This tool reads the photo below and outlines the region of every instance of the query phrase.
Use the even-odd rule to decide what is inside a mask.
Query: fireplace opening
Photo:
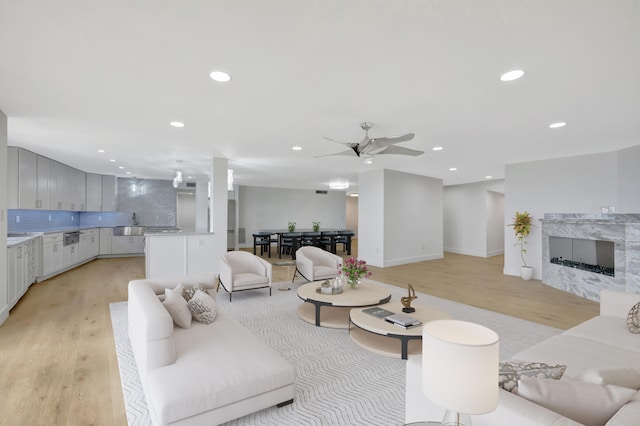
[[[613,242],[609,241],[580,239],[549,236],[549,253],[550,263],[561,265],[604,275],[609,276],[615,276],[614,260],[615,247]]]

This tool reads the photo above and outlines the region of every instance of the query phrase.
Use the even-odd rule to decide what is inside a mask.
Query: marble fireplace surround
[[[634,293],[640,293],[640,214],[569,214],[547,213],[540,221],[542,225],[542,283],[599,302],[599,293],[602,288],[621,290]],[[565,266],[550,263],[549,236],[558,237],[610,241],[614,243],[614,263],[615,273],[613,277]]]

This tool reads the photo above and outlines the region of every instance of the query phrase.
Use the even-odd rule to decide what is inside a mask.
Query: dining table
[[[283,236],[290,234],[287,238],[291,238],[291,253],[292,259],[295,259],[295,253],[298,247],[302,245],[302,241],[305,233],[320,233],[320,239],[326,238],[328,244],[322,244],[326,247],[329,247],[329,251],[335,254],[337,251],[336,245],[340,243],[344,243],[347,255],[351,255],[351,240],[355,233],[353,230],[341,228],[325,228],[316,231],[311,228],[295,228],[292,232],[286,227],[281,229],[260,229],[254,233],[254,255],[256,247],[255,242],[256,236],[277,235],[276,239],[277,243],[278,257],[282,257],[282,248]]]

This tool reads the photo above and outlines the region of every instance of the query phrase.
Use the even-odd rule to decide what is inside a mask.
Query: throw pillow
[[[207,294],[209,294],[209,291],[203,287],[202,286],[201,284],[195,284],[194,286],[190,287],[182,287],[182,294],[184,298],[188,301],[194,296],[197,290],[201,290]]]
[[[187,303],[192,315],[195,320],[205,324],[209,324],[213,322],[217,314],[218,309],[216,301],[210,296],[202,290],[198,289],[193,296]]]
[[[566,365],[556,365],[552,366],[544,363],[526,362],[510,361],[512,362],[501,362],[499,365],[499,387],[513,393],[518,393],[518,380],[522,377],[528,377],[554,379],[560,379],[566,370]]]
[[[582,424],[586,426],[602,426],[625,404],[636,394],[635,390],[617,386],[603,385],[565,380],[534,379],[525,377],[519,380],[518,391],[519,396]]]
[[[591,383],[620,386],[637,390],[640,389],[640,369],[628,367],[619,367],[617,368],[611,368],[593,369],[584,371],[576,380]]]
[[[176,325],[183,328],[190,328],[191,325],[192,315],[186,300],[183,298],[181,293],[175,290],[169,289],[165,289],[165,299],[163,303]]]
[[[639,302],[633,306],[629,312],[627,318],[627,323],[629,331],[634,334],[640,334],[640,302]]]

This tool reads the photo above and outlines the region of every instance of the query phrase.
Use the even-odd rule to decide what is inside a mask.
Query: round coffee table
[[[410,355],[420,354],[422,350],[422,325],[430,321],[442,319],[450,319],[451,315],[443,311],[414,303],[415,312],[405,314],[418,320],[423,324],[406,329],[364,312],[365,308],[358,308],[350,310],[350,322],[355,326],[350,328],[350,336],[355,343],[368,350],[385,356],[406,359]],[[403,305],[399,302],[391,302],[378,307],[394,313],[402,313]]]
[[[311,282],[300,286],[297,292],[298,296],[304,301],[298,308],[298,314],[301,319],[318,326],[349,329],[349,312],[351,308],[373,306],[388,302],[392,298],[389,290],[364,279],[358,289],[352,289],[347,286],[343,286],[343,292],[339,294],[323,294],[316,291],[320,286],[322,281]]]

